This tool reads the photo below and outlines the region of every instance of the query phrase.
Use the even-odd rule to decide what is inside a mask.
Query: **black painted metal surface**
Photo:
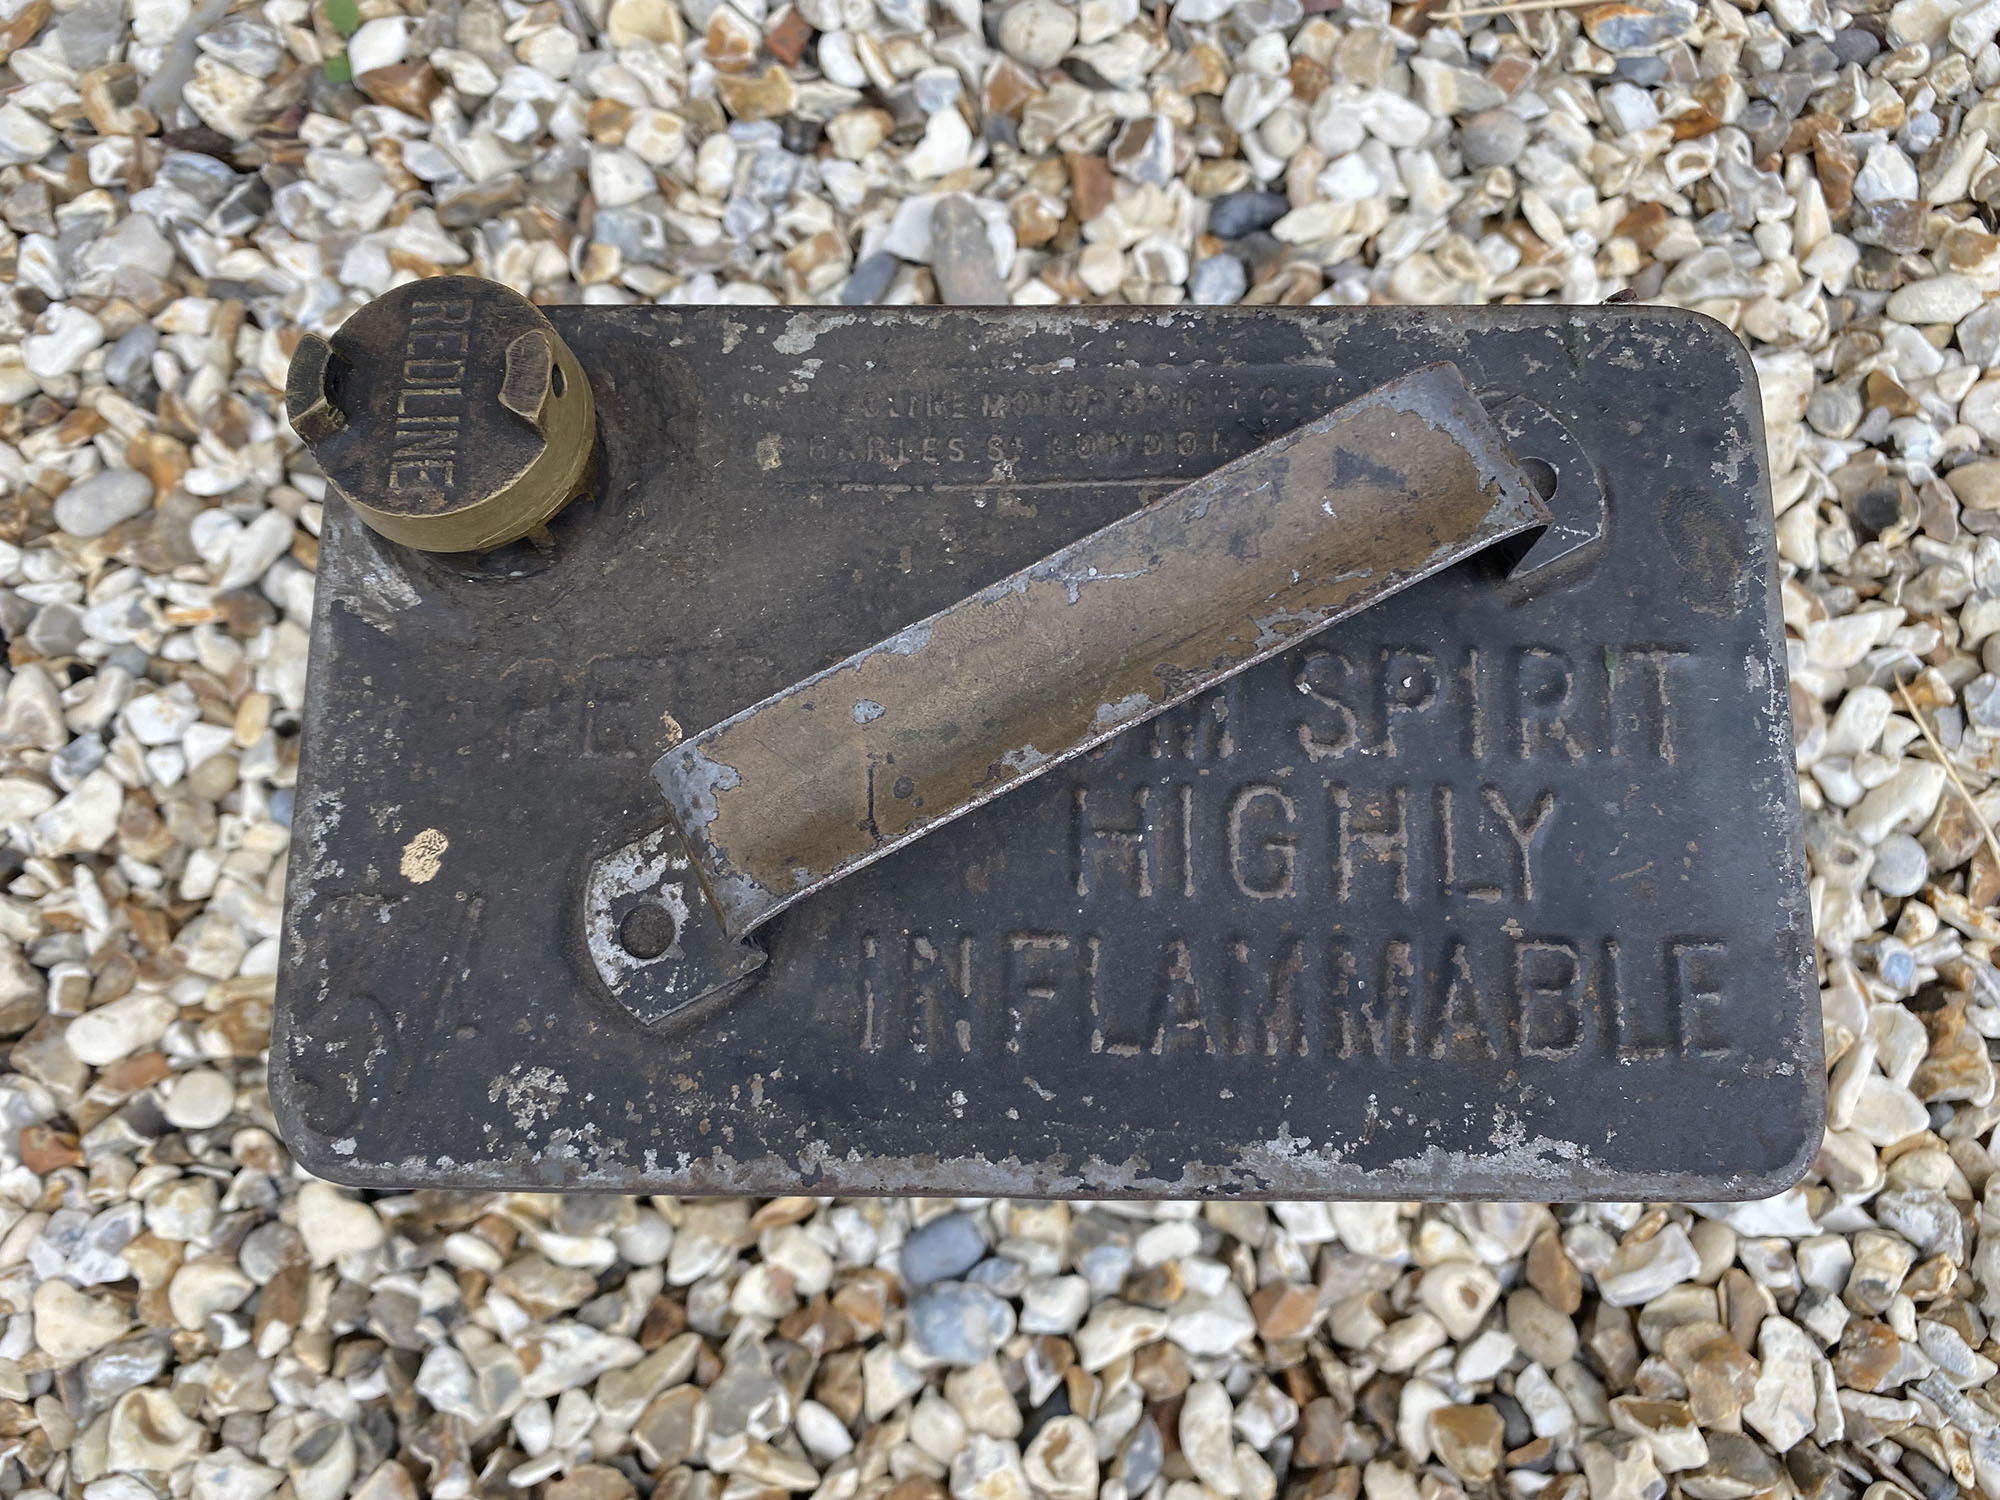
[[[553,543],[468,562],[399,550],[329,505],[271,1087],[287,1139],[312,1171],[353,1183],[703,1191],[1720,1198],[1773,1192],[1804,1169],[1823,1129],[1822,1081],[1756,388],[1735,340],[1698,316],[1652,309],[828,311],[726,308],[551,309],[594,385],[603,447],[593,491],[556,519]],[[1436,360],[1455,361],[1529,458],[1550,464],[1569,531],[1549,564],[1507,580],[1484,558],[1432,579],[785,912],[766,928],[771,961],[739,994],[645,1026],[601,988],[588,949],[585,885],[592,862],[662,826],[649,766],[678,726],[708,725],[1372,387]]]

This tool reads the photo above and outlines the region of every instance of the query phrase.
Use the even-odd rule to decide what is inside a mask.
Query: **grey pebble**
[[[958,1366],[974,1366],[994,1354],[1016,1326],[1012,1306],[982,1287],[946,1281],[926,1290],[910,1305],[909,1322],[911,1333],[920,1348],[932,1357]]]
[[[238,1256],[239,1264],[245,1273],[260,1286],[268,1284],[283,1267],[287,1259],[303,1254],[301,1238],[295,1228],[274,1220],[258,1226],[245,1236]]]
[[[1809,399],[1805,419],[1821,435],[1842,440],[1852,433],[1865,415],[1864,401],[1857,381],[1828,382],[1818,387]]]
[[[858,262],[841,288],[840,299],[843,305],[853,306],[876,304],[886,293],[894,278],[901,263],[895,255],[886,251],[880,251]]]
[[[947,305],[991,306],[1008,304],[1010,300],[995,260],[985,221],[966,194],[949,194],[939,199],[934,209],[931,226],[931,265],[940,298]]]
[[[85,0],[82,4],[66,12],[58,24],[57,38],[65,62],[79,72],[102,66],[110,61],[124,34],[124,6],[121,0]]]
[[[969,1214],[953,1213],[933,1219],[910,1233],[901,1247],[900,1266],[904,1279],[914,1286],[959,1279],[988,1256],[986,1240],[976,1220]]]
[[[1885,895],[1900,897],[1913,895],[1922,888],[1929,875],[1927,857],[1918,839],[1906,834],[1892,834],[1876,846],[1874,863],[1869,874],[1869,883]]]
[[[1646,87],[1655,87],[1666,81],[1668,70],[1665,59],[1657,55],[1624,56],[1617,59],[1614,71],[1615,77]]]
[[[153,502],[153,483],[147,475],[128,469],[103,471],[68,487],[55,501],[54,515],[60,529],[82,539],[99,537],[118,524],[144,512]]]
[[[166,1369],[170,1348],[167,1338],[158,1333],[129,1338],[108,1346],[87,1357],[78,1368],[82,1390],[96,1408],[107,1407],[125,1392],[150,1383]]]
[[[1843,66],[1851,64],[1865,66],[1881,52],[1882,44],[1879,38],[1859,26],[1850,26],[1834,34],[1831,49],[1838,62]]]
[[[102,764],[106,756],[106,745],[98,734],[79,735],[50,759],[49,766],[51,779],[63,790],[71,790]]]
[[[1495,108],[1478,113],[1465,120],[1460,130],[1460,147],[1467,167],[1476,169],[1513,164],[1527,148],[1529,127],[1521,118],[1505,108]]]
[[[1985,671],[1960,691],[1960,701],[1969,722],[1976,728],[1987,731],[2000,729],[2000,677]]]
[[[104,366],[106,378],[121,391],[128,395],[151,380],[151,359],[159,344],[159,334],[150,322],[140,322],[118,339],[107,353]]]
[[[1210,207],[1208,231],[1221,239],[1232,240],[1257,230],[1267,228],[1291,210],[1290,199],[1284,194],[1269,191],[1249,190],[1218,196]]]
[[[1125,1487],[1129,1494],[1142,1494],[1159,1475],[1164,1459],[1162,1439],[1155,1421],[1149,1416],[1143,1418],[1127,1440],[1120,1455],[1119,1462]]]
[[[1914,958],[1907,945],[1891,935],[1875,942],[1873,961],[1877,976],[1899,993],[1910,993],[1915,983],[1916,966]]]
[[[73,603],[54,601],[43,606],[29,623],[26,633],[26,641],[36,653],[45,658],[68,656],[76,651],[85,637],[83,612]]]
[[[1002,1298],[1019,1298],[1025,1291],[1029,1277],[1028,1268],[1020,1261],[1003,1256],[993,1256],[982,1261],[965,1274],[965,1281],[986,1288]]]
[[[1188,278],[1188,292],[1191,302],[1202,305],[1229,305],[1239,302],[1249,287],[1247,273],[1241,260],[1231,254],[1219,254],[1203,259],[1194,266]]]

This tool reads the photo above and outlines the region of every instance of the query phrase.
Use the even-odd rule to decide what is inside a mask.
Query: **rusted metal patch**
[[[1439,363],[1384,386],[708,729],[666,753],[653,770],[727,934],[739,938],[793,903],[1068,760],[1493,542],[1547,522],[1549,514],[1455,367]]]

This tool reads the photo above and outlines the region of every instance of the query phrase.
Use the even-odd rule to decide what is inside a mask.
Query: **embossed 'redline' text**
[[[404,346],[395,411],[394,446],[389,460],[388,487],[392,490],[437,489],[449,493],[455,486],[456,464],[463,438],[464,388],[473,305],[468,299],[427,299],[413,302]]]

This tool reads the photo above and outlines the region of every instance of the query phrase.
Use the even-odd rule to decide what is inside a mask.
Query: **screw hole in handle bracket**
[[[1480,399],[1522,471],[1553,514],[1549,525],[1489,549],[1498,589],[1513,602],[1521,602],[1562,579],[1574,576],[1603,552],[1609,536],[1608,500],[1600,475],[1576,437],[1562,421],[1530,397],[1506,391],[1484,391]]]
[[[729,941],[700,890],[679,835],[663,827],[595,861],[586,877],[583,907],[584,946],[592,969],[611,999],[645,1026],[657,1025],[718,991],[733,991],[764,966],[765,952],[751,941]]]

